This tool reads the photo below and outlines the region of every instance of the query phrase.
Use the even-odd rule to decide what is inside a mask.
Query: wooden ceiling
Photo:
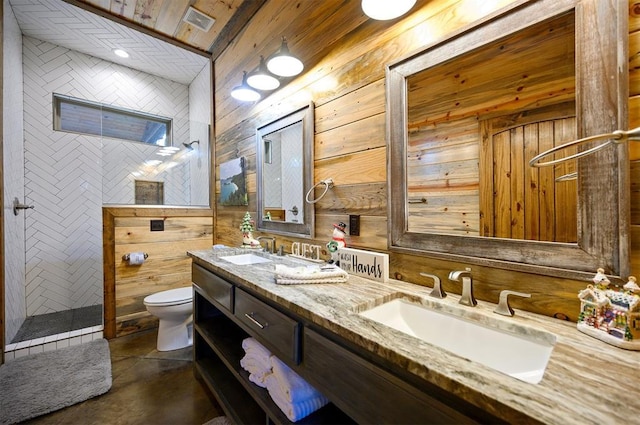
[[[215,58],[222,52],[266,0],[64,0],[70,3],[124,23],[134,24],[168,40],[177,41],[198,51],[209,53]],[[190,6],[215,19],[215,23],[207,33],[182,20]]]

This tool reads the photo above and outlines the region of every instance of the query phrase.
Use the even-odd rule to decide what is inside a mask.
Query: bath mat
[[[204,424],[202,425],[232,425],[232,422],[225,416],[219,416],[208,421]]]
[[[12,424],[42,415],[78,403],[106,392],[111,388],[112,382],[110,352],[108,343],[104,338],[83,344],[28,356],[9,361],[0,367],[0,424],[5,425]]]

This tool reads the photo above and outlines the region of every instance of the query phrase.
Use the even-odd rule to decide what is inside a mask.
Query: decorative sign
[[[339,262],[339,267],[348,273],[354,275],[381,282],[387,282],[389,277],[389,259],[388,254],[377,253],[349,248],[341,248],[338,250]]]

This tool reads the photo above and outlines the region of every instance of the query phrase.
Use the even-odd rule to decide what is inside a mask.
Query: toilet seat
[[[184,304],[192,302],[193,298],[192,287],[185,287],[181,288],[173,289],[155,293],[144,298],[143,302],[145,305],[156,306],[171,306]]]

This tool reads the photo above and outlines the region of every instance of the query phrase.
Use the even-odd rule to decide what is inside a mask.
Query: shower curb
[[[5,361],[9,361],[32,354],[43,352],[52,351],[71,346],[78,345],[103,338],[103,325],[99,325],[61,333],[44,337],[8,344],[5,347]]]

